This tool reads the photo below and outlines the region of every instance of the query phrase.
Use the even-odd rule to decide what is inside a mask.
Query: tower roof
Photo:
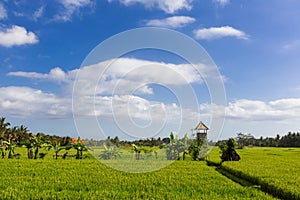
[[[201,120],[197,126],[196,126],[195,130],[209,130],[209,129]]]

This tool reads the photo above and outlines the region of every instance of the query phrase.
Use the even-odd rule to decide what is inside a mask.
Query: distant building
[[[71,138],[71,143],[77,143],[78,142],[78,138]],[[86,144],[86,140],[80,139],[80,140],[82,144]]]

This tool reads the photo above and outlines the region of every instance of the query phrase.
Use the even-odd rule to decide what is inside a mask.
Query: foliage
[[[166,155],[168,160],[175,160],[180,158],[180,154],[186,151],[188,147],[187,145],[188,145],[187,141],[185,141],[185,139],[182,141],[178,139],[178,135],[177,134],[175,138],[173,134],[171,131],[170,138],[170,143],[166,145]]]
[[[199,154],[201,149],[200,146],[198,146],[195,142],[193,143],[192,143],[188,149],[189,154],[191,155],[193,160],[199,160]]]
[[[248,143],[246,142],[253,140],[251,139],[255,139],[253,138],[255,137],[250,134],[248,134],[238,133],[236,139],[238,144],[238,148],[240,149],[243,149],[245,145],[246,144]]]
[[[7,141],[11,140],[16,146],[21,146],[29,142],[34,134],[29,131],[28,128],[23,125],[19,126],[10,127],[10,123],[5,121],[6,120],[3,116],[1,119],[0,117],[0,141]],[[53,143],[58,141],[63,145],[61,146],[66,146],[68,145],[71,138],[69,137],[63,137],[48,135],[41,133],[37,133],[36,136],[38,136],[40,140],[44,142],[45,144],[46,142]]]
[[[251,146],[270,147],[300,147],[300,134],[298,131],[297,133],[293,132],[294,133],[290,132],[289,133],[281,137],[281,136],[277,134],[275,138],[270,137],[262,138],[264,137],[257,138],[253,138],[255,137],[250,134],[242,133],[238,133],[236,139],[238,143],[239,148],[241,149],[246,146]],[[218,141],[216,145],[217,147],[221,142],[222,144],[222,141]]]
[[[222,153],[221,158],[222,162],[227,161],[238,161],[240,160],[240,156],[238,154],[235,149],[237,145],[235,140],[232,138],[230,138],[227,142],[223,143],[220,147]]]
[[[28,159],[37,159],[39,154],[39,149],[43,147],[47,147],[49,145],[42,140],[41,139],[40,135],[34,136],[32,133],[28,141],[24,142],[24,146],[27,148],[27,153]]]
[[[9,141],[3,141],[3,144],[2,149],[3,147],[5,151],[8,151],[8,158],[13,158],[14,154],[15,154],[14,150],[16,146],[11,140],[7,140]]]
[[[112,145],[114,146],[110,146],[104,145],[104,149],[101,153],[99,157],[104,160],[115,159],[117,159],[117,157],[121,157],[121,155],[120,148],[119,150],[116,146]]]
[[[87,151],[88,150],[87,148],[82,142],[80,137],[78,137],[77,141],[71,144],[74,149],[76,149],[76,159],[82,159],[83,151]]]
[[[72,147],[71,145],[65,146],[61,146],[60,142],[58,142],[53,145],[49,145],[48,148],[49,150],[50,148],[54,150],[55,154],[55,159],[58,159],[58,155],[60,151],[64,150],[68,150],[72,148]],[[67,156],[67,153],[66,154]]]

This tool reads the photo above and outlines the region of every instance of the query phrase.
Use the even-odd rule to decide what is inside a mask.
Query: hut
[[[194,134],[195,132],[197,139],[199,145],[200,143],[200,141],[207,140],[207,132],[209,129],[201,120],[199,123],[193,131]]]

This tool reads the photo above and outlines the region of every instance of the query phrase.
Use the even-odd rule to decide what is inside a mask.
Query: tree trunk
[[[38,147],[37,147],[34,154],[34,159],[37,159],[38,151]]]
[[[9,150],[8,158],[12,158],[12,150]]]

